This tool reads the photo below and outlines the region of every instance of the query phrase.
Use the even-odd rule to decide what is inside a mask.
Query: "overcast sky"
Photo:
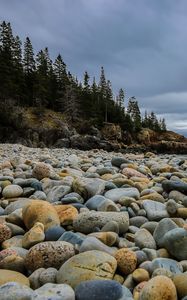
[[[19,35],[24,40],[26,36],[30,37],[36,52],[42,48],[48,46],[52,59],[60,52],[70,71],[80,79],[86,69],[91,76],[98,78],[100,71],[100,66],[104,66],[107,79],[111,79],[115,92],[121,87],[125,89],[126,97],[135,96],[139,102],[140,107],[149,111],[154,110],[160,117],[165,117],[169,128],[187,136],[187,0],[57,0],[0,0],[0,19],[11,22],[14,33]]]

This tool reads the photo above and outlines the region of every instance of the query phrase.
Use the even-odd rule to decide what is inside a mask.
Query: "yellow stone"
[[[28,278],[22,274],[18,272],[10,270],[1,269],[0,272],[0,285],[2,285],[8,282],[15,282],[25,285],[30,286],[30,283]]]

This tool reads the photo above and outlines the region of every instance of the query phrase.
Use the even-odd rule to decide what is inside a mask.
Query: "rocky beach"
[[[187,155],[156,155],[150,151],[144,154],[118,153],[97,149],[85,151],[73,149],[30,148],[17,144],[0,144],[0,300],[134,300],[187,300]]]

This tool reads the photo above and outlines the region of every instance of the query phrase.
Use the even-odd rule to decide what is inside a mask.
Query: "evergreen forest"
[[[121,88],[116,96],[114,94],[111,81],[106,78],[104,67],[101,67],[99,80],[97,83],[95,78],[91,78],[86,70],[83,76],[83,80],[79,81],[75,76],[71,74],[66,65],[60,53],[54,60],[51,59],[47,46],[35,54],[33,48],[31,40],[28,36],[23,43],[18,36],[14,36],[10,23],[3,21],[0,25],[0,86],[1,116],[6,103],[14,103],[14,105],[22,107],[33,107],[40,111],[46,108],[63,113],[68,121],[76,123],[82,120],[86,120],[96,127],[101,128],[105,122],[119,124],[123,130],[133,133],[140,131],[142,127],[151,129],[157,131],[166,131],[166,126],[164,118],[158,120],[154,112],[146,112],[142,117],[137,99],[134,96],[129,99],[125,99],[125,90]]]

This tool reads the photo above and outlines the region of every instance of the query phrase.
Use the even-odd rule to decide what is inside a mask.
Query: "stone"
[[[2,194],[4,198],[15,198],[21,196],[23,194],[23,190],[19,185],[15,185],[11,184],[11,185],[6,186],[3,190]]]
[[[71,243],[73,245],[81,245],[84,240],[86,237],[85,238],[77,233],[71,232],[72,231],[67,231],[66,233],[65,231],[59,239],[59,241],[65,241]]]
[[[1,253],[11,248],[8,248],[0,252],[0,257],[1,255],[0,262],[0,269],[6,269],[15,271],[23,273],[25,272],[24,258],[19,256],[16,252],[17,251],[11,250],[8,255],[8,252],[7,255],[3,255],[3,253]]]
[[[11,238],[6,240],[7,241],[2,242],[1,247],[4,249],[12,247],[22,247],[22,240],[23,236],[22,235],[18,235],[16,236],[15,236]]]
[[[0,286],[0,300],[32,300],[33,298],[33,290],[27,286],[19,283],[17,282],[9,282]]]
[[[2,224],[0,224],[0,243],[2,243],[2,242],[7,240],[7,239],[11,238],[12,233],[10,228],[4,223]]]
[[[58,269],[63,263],[75,254],[75,253],[73,245],[67,242],[61,241],[57,241],[53,242],[43,242],[36,245],[31,248],[26,256],[25,261],[26,268],[31,271],[33,271],[37,269],[42,267],[46,268],[53,267]]]
[[[84,212],[79,214],[73,222],[73,227],[75,231],[78,231],[84,233],[89,233],[93,232],[93,228],[97,227],[101,228],[109,222],[114,221],[118,222],[119,227],[119,231],[121,234],[126,232],[128,230],[129,224],[129,218],[127,213],[125,212],[100,212],[91,211],[87,212]]]
[[[91,280],[89,281],[84,281],[79,284],[76,288],[75,291],[75,295],[77,300],[88,300],[86,299],[92,300],[96,300],[94,299],[101,300],[120,300],[123,294],[122,286],[118,282],[111,280]]]
[[[41,179],[50,177],[51,173],[51,168],[48,164],[41,162],[40,162],[36,164],[33,169],[32,172],[33,177],[37,178],[38,180],[42,180]]]
[[[6,224],[10,229],[12,233],[12,236],[17,235],[24,235],[25,234],[25,230],[21,227],[15,224],[10,223],[6,222]]]
[[[174,276],[173,281],[177,290],[177,293],[180,298],[187,296],[187,273],[182,273],[184,274],[178,274]]]
[[[83,197],[84,199],[88,199],[93,196],[98,195],[103,193],[105,188],[105,181],[101,179],[97,178],[78,178],[74,180],[73,185],[73,191],[77,193]]]
[[[2,285],[8,282],[15,282],[25,285],[30,286],[29,279],[27,277],[20,273],[15,271],[9,270],[1,269],[0,274],[0,285]]]
[[[134,176],[142,178],[147,178],[145,175],[134,169],[126,167],[126,169],[125,167],[122,171],[122,175],[123,174],[129,178],[133,177]]]
[[[170,180],[164,180],[163,182],[162,180],[162,185],[163,189],[167,192],[172,192],[170,191],[175,190],[185,194],[187,194],[187,183],[184,182],[179,180],[178,181]]]
[[[26,232],[24,236],[23,235],[22,244],[23,248],[29,249],[31,247],[38,243],[43,242],[45,238],[44,229],[44,225],[42,223],[36,222],[32,228],[27,232]]]
[[[32,200],[30,203],[23,208],[23,220],[25,224],[25,225],[28,229],[32,228],[35,223],[38,222],[42,223],[44,226],[45,230],[55,225],[60,225],[60,221],[57,213],[54,207],[49,203],[45,201],[41,200]]]
[[[115,202],[117,202],[121,199],[119,198],[126,197],[131,197],[135,199],[139,199],[140,195],[139,191],[138,190],[138,189],[132,187],[130,188],[120,188],[112,189],[108,191],[104,194],[105,197]]]
[[[75,300],[75,294],[73,290],[69,285],[65,284],[58,284],[48,283],[44,285],[36,290],[35,289],[34,295],[34,299],[37,300],[61,300],[59,299],[68,300]]]
[[[117,251],[111,247],[109,247],[95,237],[91,236],[88,237],[86,237],[82,243],[79,250],[80,254],[81,252],[85,252],[91,250],[97,250],[105,252],[111,255],[115,255],[113,254]]]
[[[131,226],[135,226],[139,228],[140,227],[144,224],[145,224],[149,221],[148,220],[146,217],[142,216],[134,216],[136,217],[131,217],[129,221],[129,222]]]
[[[119,234],[119,226],[117,222],[115,221],[110,221],[104,225],[101,229],[102,232],[114,232],[118,234]]]
[[[118,243],[119,238],[117,234],[118,233],[110,232],[97,232],[89,234],[89,236],[93,236],[95,237],[108,246],[113,246],[117,241]]]
[[[60,220],[60,224],[63,225],[68,225],[72,224],[74,219],[78,216],[78,212],[76,208],[71,205],[55,205],[54,207],[57,212],[58,215]]]
[[[50,267],[52,268],[48,268],[42,271],[39,276],[39,281],[41,285],[43,285],[47,283],[56,283],[56,276],[58,271],[57,270],[57,269]]]
[[[57,241],[62,235],[65,231],[66,230],[62,227],[58,225],[50,227],[45,231],[45,240],[48,241]]]
[[[173,300],[177,300],[177,294],[175,286],[172,281],[172,280],[165,276],[156,276],[147,282],[143,288],[140,294],[139,300],[169,300],[167,299]]]
[[[57,283],[65,283],[69,284],[73,288],[83,281],[88,280],[103,280],[112,279],[116,270],[117,264],[116,259],[110,255],[106,253],[97,250],[87,251],[88,252],[81,253],[72,257],[66,262],[62,265],[58,272],[57,277]]]
[[[178,228],[178,226],[169,218],[163,218],[158,224],[154,231],[153,236],[155,240],[158,247],[164,247],[164,237],[167,232],[173,229]]]
[[[145,248],[156,249],[156,245],[155,241],[153,237],[149,231],[145,229],[141,229],[136,232],[134,237],[135,245],[139,247],[140,249]]]
[[[139,268],[135,270],[132,274],[133,280],[137,283],[143,282],[144,281],[148,281],[150,278],[148,271],[144,269]]]
[[[137,262],[137,258],[135,253],[127,248],[121,248],[123,249],[119,249],[115,254],[115,257],[117,261],[117,266],[120,272],[122,272],[122,274],[127,275],[133,272],[136,268]]]
[[[147,214],[149,221],[159,221],[164,218],[168,218],[169,216],[169,215],[166,209],[166,205],[163,203],[158,202],[151,200],[143,200],[142,204]]]
[[[40,287],[41,285],[40,281],[39,280],[40,275],[43,271],[47,271],[46,270],[45,268],[40,268],[36,269],[29,277],[29,280],[31,288],[35,290],[36,289]]]
[[[183,228],[176,228],[171,230],[164,235],[164,244],[165,248],[169,251],[169,253],[180,261],[181,260],[185,260],[187,257],[187,230],[186,230]]]
[[[122,164],[131,162],[129,160],[123,157],[115,156],[113,157],[112,158],[111,162],[113,166],[115,166],[119,168],[121,165]]]
[[[62,197],[63,198],[66,195],[71,191],[71,187],[69,186],[64,185],[64,186],[62,185],[60,186],[55,186],[51,189],[47,195],[47,201],[51,203],[55,202],[56,201],[60,201]]]
[[[152,261],[152,270],[154,271],[159,268],[164,268],[164,269],[169,271],[173,273],[174,274],[180,274],[182,270],[182,269],[178,263],[174,260],[169,258],[157,258]]]

